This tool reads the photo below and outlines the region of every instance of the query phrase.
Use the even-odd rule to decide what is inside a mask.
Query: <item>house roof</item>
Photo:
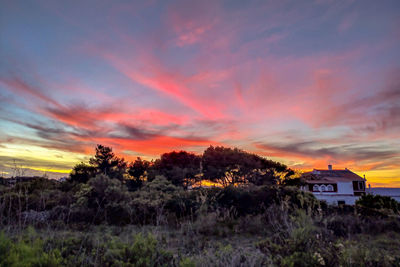
[[[309,172],[302,174],[305,179],[307,183],[315,184],[322,183],[330,183],[345,182],[360,181],[364,181],[364,178],[363,178],[351,171],[347,169],[343,170],[319,170],[315,169],[311,172]]]

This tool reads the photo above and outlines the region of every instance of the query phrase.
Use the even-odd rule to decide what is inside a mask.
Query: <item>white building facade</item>
[[[331,165],[329,165],[327,170],[318,170],[314,169],[312,172],[306,173],[302,176],[306,183],[307,184],[301,188],[305,191],[312,192],[316,198],[322,201],[326,201],[328,204],[335,205],[345,204],[350,205],[354,205],[357,199],[361,196],[365,194],[365,179],[347,169],[343,170],[333,170]]]

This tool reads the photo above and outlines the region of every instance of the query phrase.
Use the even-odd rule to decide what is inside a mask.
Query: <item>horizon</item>
[[[50,178],[66,176],[75,164],[87,161],[94,152],[95,144],[101,144],[112,147],[116,155],[130,161],[136,158],[155,159],[162,153],[183,150],[200,155],[209,145],[234,147],[283,163],[296,170],[326,169],[331,163],[334,169],[349,169],[367,180],[374,187],[400,187],[400,49],[400,2],[396,1],[247,1],[151,1],[146,3],[117,1],[88,1],[84,3],[45,1],[5,1],[0,10],[0,173],[11,175],[15,165],[25,169],[27,175],[48,174]]]
[[[16,164],[15,163],[13,173],[7,173],[7,175],[2,174],[0,178],[16,178],[29,177],[27,178],[36,177],[44,177],[49,179],[53,179],[57,180],[63,178],[68,178],[69,174],[72,169],[65,172],[51,172],[44,170],[41,176],[39,172],[30,176],[25,174],[26,172],[31,173],[32,169],[28,168],[21,167]],[[346,170],[352,172],[352,170],[346,167],[341,169],[334,168],[333,164],[329,164],[326,168],[314,168],[309,170],[305,170],[293,169],[297,172],[303,173],[310,172],[315,170],[320,171],[329,170],[329,165],[331,168],[330,170],[336,171],[337,170],[342,171]],[[364,177],[368,183],[366,185],[368,189],[369,185],[371,189],[373,188],[377,189],[381,188],[400,189],[400,186],[390,187],[385,186],[385,183],[382,187],[379,183],[372,186],[366,178],[364,174],[359,174],[361,173],[353,172],[362,177]],[[176,152],[181,152],[185,150],[173,150],[165,153]],[[153,158],[149,159],[141,158],[146,160],[153,161],[158,158]],[[23,173],[23,175],[15,175],[15,173]],[[194,153],[192,154],[198,155],[202,155],[202,153],[198,154]],[[85,159],[88,161],[90,158]],[[127,163],[130,163],[128,159]],[[88,162],[83,162],[88,164]],[[266,157],[260,156],[266,158]]]

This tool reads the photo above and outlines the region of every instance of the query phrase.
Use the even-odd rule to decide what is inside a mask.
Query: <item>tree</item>
[[[96,149],[96,153],[94,157],[89,160],[89,163],[94,167],[95,167],[98,174],[105,174],[111,178],[115,178],[121,180],[123,179],[123,174],[126,172],[127,164],[123,158],[119,158],[112,152],[112,148],[101,145],[97,145]]]
[[[132,191],[133,191],[142,186],[144,180],[144,176],[148,169],[149,169],[151,162],[144,160],[142,160],[139,156],[134,162],[129,165],[128,170],[128,174],[133,178],[126,181],[128,188]]]
[[[138,179],[145,174],[145,172],[149,169],[150,165],[150,162],[145,160],[142,160],[139,156],[134,162],[129,165],[128,172],[131,176],[136,178]]]
[[[254,154],[248,153],[236,148],[215,147],[211,146],[204,152],[202,159],[203,174],[205,179],[220,183],[224,186],[240,184],[251,183],[258,185],[269,184],[276,184],[283,177],[291,173],[291,170],[284,165],[264,158]]]
[[[81,162],[74,167],[70,174],[70,180],[74,182],[82,183],[86,183],[90,178],[95,176],[96,174],[96,168],[85,163]]]
[[[174,151],[169,153],[164,153],[161,158],[156,160],[152,168],[152,176],[158,175],[162,175],[164,176],[175,185],[186,187],[192,183],[195,183],[196,177],[200,172],[201,157],[192,153],[189,153],[185,151],[180,151],[178,152]]]

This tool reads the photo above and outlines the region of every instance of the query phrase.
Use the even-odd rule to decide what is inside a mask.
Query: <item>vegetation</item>
[[[400,204],[391,198],[368,195],[361,197],[355,206],[330,206],[297,188],[301,181],[295,173],[284,165],[240,150],[221,147],[210,147],[201,156],[182,151],[162,154],[161,158],[151,162],[139,158],[130,163],[116,156],[110,148],[98,145],[94,156],[89,162],[76,165],[67,181],[63,182],[39,178],[0,187],[0,266],[400,266]],[[206,185],[208,181],[221,183],[220,187],[206,187],[196,186],[201,182]]]

